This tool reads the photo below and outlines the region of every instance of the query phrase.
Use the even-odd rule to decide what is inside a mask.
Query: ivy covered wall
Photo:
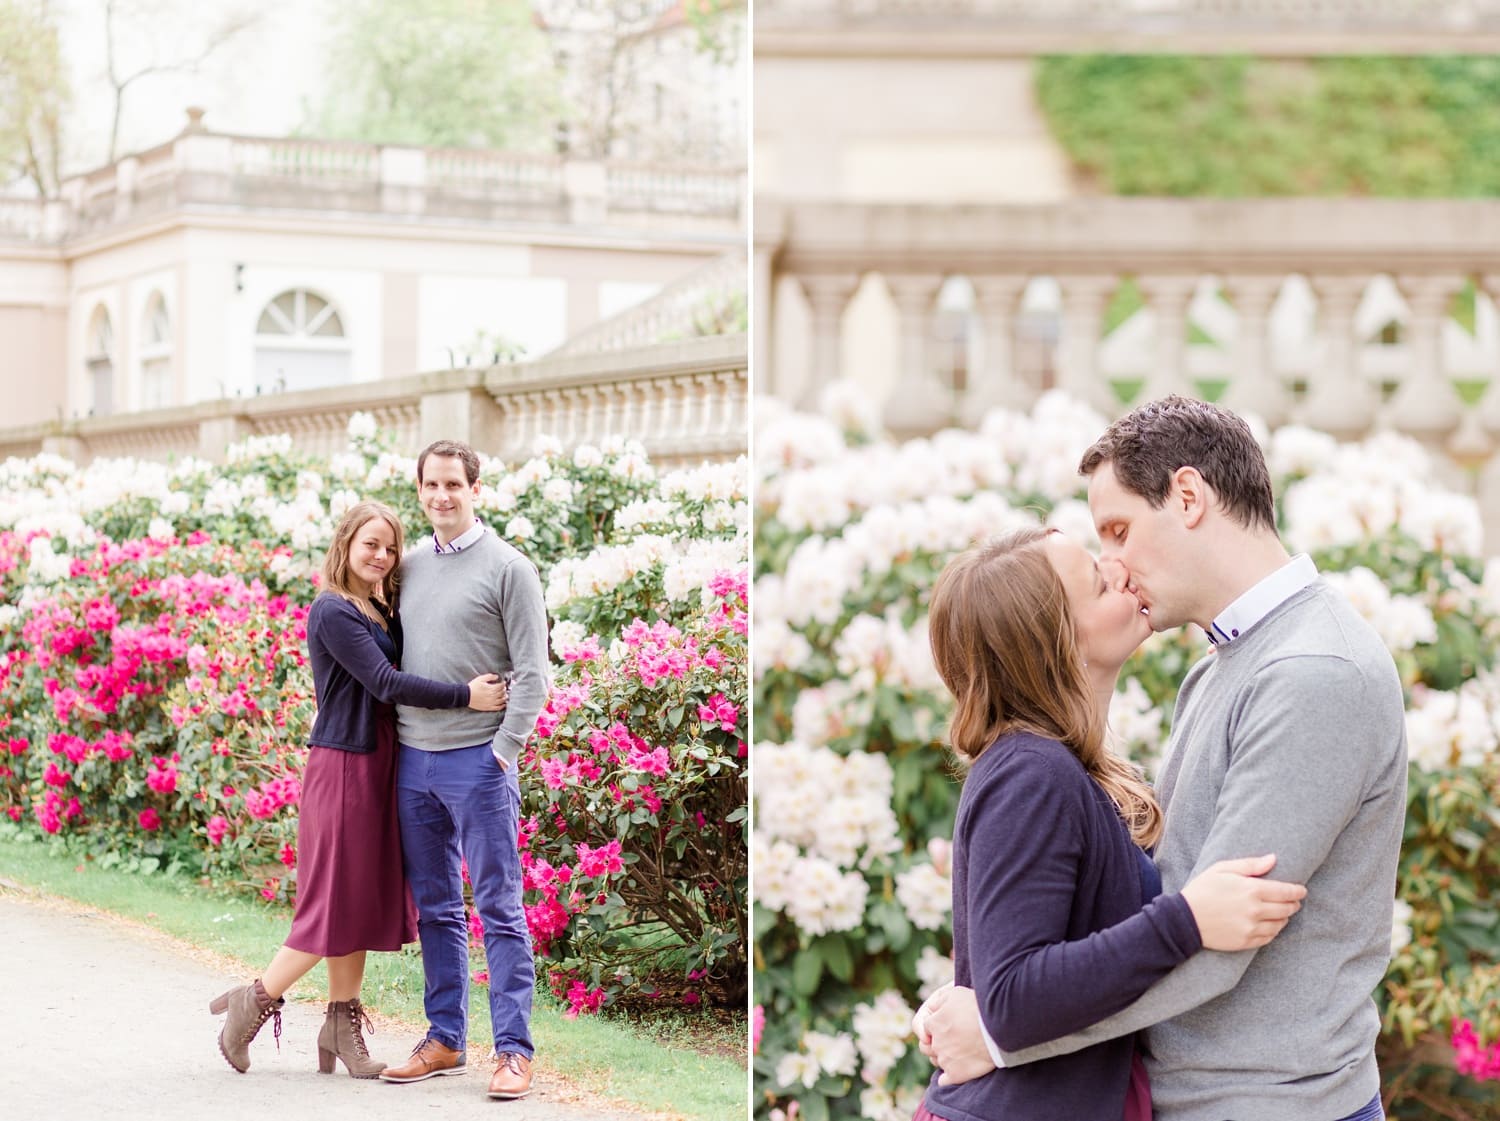
[[[1314,196],[1471,197],[1500,195],[1500,57],[1349,57],[1281,59],[1218,56],[1048,56],[1037,61],[1037,99],[1053,132],[1073,162],[1083,188],[1099,193],[1168,196]]]

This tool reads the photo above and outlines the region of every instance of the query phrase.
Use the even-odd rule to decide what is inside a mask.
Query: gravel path
[[[399,1118],[486,1119],[493,1121],[642,1121],[647,1115],[592,1098],[540,1068],[535,1091],[518,1102],[491,1101],[485,1094],[492,1065],[470,1053],[470,1073],[405,1085],[351,1079],[339,1064],[333,1077],[318,1074],[315,1039],[323,1017],[323,1005],[288,1001],[279,1054],[268,1023],[252,1047],[250,1073],[240,1076],[220,1057],[215,1042],[221,1019],[206,1012],[209,999],[227,986],[224,971],[170,938],[80,904],[8,890],[0,884],[0,1056],[0,1115],[7,1121],[70,1121],[74,1119],[258,1121],[382,1121]],[[395,1066],[404,1059],[419,1035],[387,1021],[370,1041],[373,1055]]]

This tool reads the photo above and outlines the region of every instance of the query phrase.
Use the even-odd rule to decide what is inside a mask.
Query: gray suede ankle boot
[[[228,1013],[219,1037],[219,1049],[229,1064],[241,1073],[247,1072],[250,1065],[248,1047],[268,1018],[275,1018],[273,1033],[279,1050],[279,1039],[281,1032],[281,1010],[285,1003],[284,998],[271,999],[258,978],[250,984],[236,987],[215,998],[209,1006],[213,1014]]]
[[[323,1073],[333,1073],[335,1057],[343,1062],[349,1074],[354,1078],[369,1079],[377,1077],[387,1064],[373,1060],[370,1056],[361,1029],[367,1029],[373,1034],[374,1028],[358,998],[347,1002],[329,1002],[318,1038],[319,1070]]]

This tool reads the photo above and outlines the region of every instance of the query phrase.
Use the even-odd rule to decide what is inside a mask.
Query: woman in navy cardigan
[[[396,611],[397,573],[403,550],[403,530],[395,513],[381,503],[363,502],[348,510],[336,529],[322,569],[322,591],[309,611],[307,637],[317,705],[299,804],[296,901],[291,932],[260,978],[227,991],[209,1005],[212,1013],[229,1012],[218,1040],[221,1053],[238,1072],[249,1070],[248,1046],[268,1018],[274,1018],[278,1040],[283,993],[321,960],[327,959],[330,997],[318,1043],[320,1071],[331,1074],[337,1057],[355,1078],[374,1078],[386,1065],[370,1058],[361,1030],[370,1026],[359,997],[367,950],[396,950],[417,939],[416,916],[404,875],[395,804],[396,743],[393,705],[497,711],[505,707],[505,683],[490,673],[463,684],[442,683],[397,671],[401,640]]]
[[[975,989],[983,1019],[1004,1047],[1017,1050],[1083,1028],[1128,1005],[1157,980],[1198,949],[1236,950],[1268,943],[1299,905],[1279,899],[1302,890],[1236,874],[1241,861],[1215,864],[1177,894],[1165,895],[1147,852],[1161,834],[1161,811],[1147,782],[1103,742],[1109,702],[1120,667],[1151,631],[1119,568],[1105,568],[1081,547],[1053,531],[1028,528],[972,550],[949,563],[932,593],[928,628],[937,669],[956,700],[950,738],[954,750],[969,764],[955,824],[952,870],[955,983]],[[1150,1117],[1149,1087],[1129,1036],[1025,1067],[997,1070],[962,1085],[943,1085],[936,1073],[916,1118],[958,1121],[1116,1121]]]

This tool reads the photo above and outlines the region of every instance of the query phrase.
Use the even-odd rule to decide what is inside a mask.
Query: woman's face
[[[1122,565],[1110,560],[1099,561],[1077,543],[1059,533],[1049,534],[1044,544],[1048,557],[1063,584],[1076,628],[1079,647],[1093,677],[1117,672],[1129,656],[1151,633],[1150,618],[1142,613],[1140,601],[1127,590],[1128,576]]]
[[[365,522],[356,532],[351,542],[349,558],[350,571],[354,579],[367,586],[372,594],[379,588],[386,575],[400,560],[395,551],[395,534],[390,525],[382,517],[374,517]]]

